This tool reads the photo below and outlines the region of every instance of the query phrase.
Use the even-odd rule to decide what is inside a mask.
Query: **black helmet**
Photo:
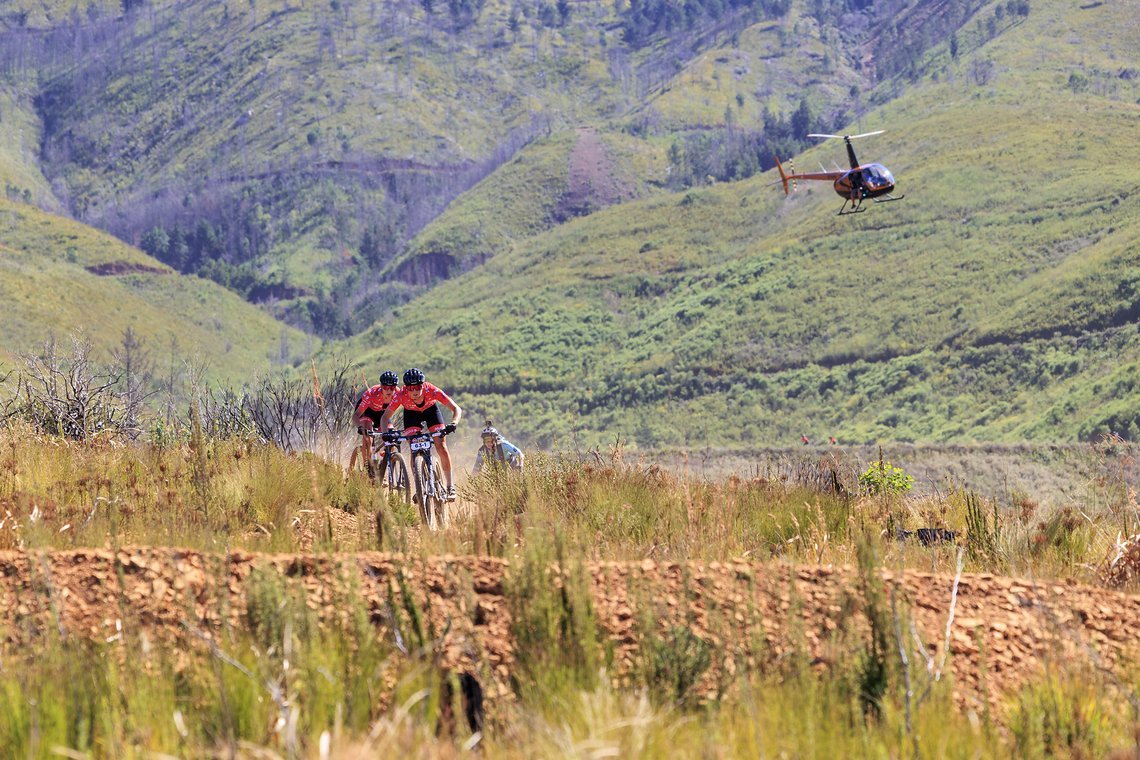
[[[397,386],[399,383],[399,376],[393,371],[384,371],[380,376],[380,386]]]
[[[405,386],[410,385],[416,385],[423,384],[425,380],[425,375],[419,368],[413,368],[406,371],[403,376],[403,383]]]

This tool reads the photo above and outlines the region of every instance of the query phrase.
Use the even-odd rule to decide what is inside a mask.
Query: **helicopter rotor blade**
[[[807,137],[820,138],[854,139],[877,135],[885,132],[885,130],[879,130],[871,132],[855,135],[840,135],[816,133],[807,134]]]

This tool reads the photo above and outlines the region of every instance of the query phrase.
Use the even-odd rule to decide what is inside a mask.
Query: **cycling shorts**
[[[417,432],[426,426],[427,430],[434,432],[444,427],[442,416],[439,404],[434,404],[422,411],[418,411],[407,409],[403,409],[405,433],[410,434]]]
[[[369,407],[359,414],[359,418],[369,418],[373,423],[373,428],[379,430],[384,409],[378,410]],[[399,429],[395,414],[393,414],[389,424],[394,428]],[[355,409],[359,409],[360,405],[365,395],[361,394],[356,401]],[[358,431],[363,434],[363,428],[359,427]]]

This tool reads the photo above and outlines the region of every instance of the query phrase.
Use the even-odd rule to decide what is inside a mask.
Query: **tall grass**
[[[78,442],[40,436],[18,424],[0,430],[0,501],[9,518],[0,526],[0,548],[43,548],[135,543],[219,550],[227,547],[255,549],[292,550],[302,546],[354,550],[375,548],[372,529],[338,535],[339,544],[325,529],[328,510],[371,516],[379,509],[381,497],[362,474],[346,477],[340,465],[309,454],[288,455],[272,446],[246,440],[204,440],[197,449],[185,442],[124,444],[97,440]]]
[[[1118,758],[1131,757],[1135,746],[1131,717],[1106,694],[1069,687],[1056,680],[1043,680],[1028,687],[1020,699],[1040,710],[1025,716],[1035,727],[1008,732],[987,724],[975,713],[958,710],[946,690],[940,690],[914,714],[910,731],[906,726],[904,705],[894,695],[883,701],[881,717],[868,721],[838,682],[807,675],[780,680],[762,678],[751,681],[738,697],[712,708],[695,711],[653,705],[645,694],[615,691],[603,685],[560,704],[557,718],[521,719],[506,740],[489,739],[490,754],[497,757],[629,757],[634,758],[715,757],[735,758],[780,757],[815,758],[856,757],[908,758],[1105,757],[1115,750]],[[1058,713],[1076,716],[1084,728],[1066,735],[1061,724],[1041,730]],[[1049,735],[1054,743],[1042,743],[1040,736]]]
[[[771,559],[822,566],[857,565],[857,535],[876,533],[885,567],[952,572],[957,543],[969,547],[966,569],[1051,578],[1095,579],[1093,569],[1115,545],[1117,536],[1140,522],[1129,474],[1112,475],[1084,500],[1060,506],[1037,503],[1025,492],[990,498],[960,487],[939,488],[922,495],[861,494],[853,470],[826,456],[811,466],[769,467],[766,476],[709,478],[626,459],[619,450],[587,456],[534,454],[525,473],[494,472],[463,483],[450,530],[421,531],[414,512],[373,487],[361,473],[346,473],[339,464],[309,453],[287,454],[274,447],[248,440],[205,439],[196,447],[178,442],[121,444],[96,440],[80,443],[42,436],[18,425],[0,430],[0,548],[57,548],[144,544],[205,549],[355,551],[379,549],[437,554],[481,554],[522,560],[536,544],[546,553],[561,551],[570,559],[685,560]],[[919,528],[940,528],[952,541],[923,545],[912,532]]]
[[[395,647],[378,635],[363,604],[349,594],[336,601],[342,613],[333,624],[320,625],[297,586],[271,571],[256,569],[250,579],[248,607],[242,627],[201,631],[188,624],[184,631],[148,632],[122,623],[112,637],[97,641],[47,630],[21,649],[5,644],[0,672],[0,752],[5,756],[49,756],[59,747],[106,758],[144,757],[157,752],[187,756],[230,755],[246,742],[267,747],[290,757],[306,756],[326,730],[364,736],[387,707],[380,697],[388,689],[386,665]]]
[[[510,606],[517,670],[514,679],[520,693],[526,698],[564,696],[569,692],[596,687],[599,643],[597,624],[593,610],[591,581],[579,559],[567,556],[564,542],[556,535],[551,552],[542,542],[531,543],[521,562],[508,573],[504,589]]]
[[[374,492],[367,480],[310,454],[290,454],[246,441],[205,440],[197,451],[180,445],[69,443],[12,428],[0,433],[0,499],[6,512],[0,531],[8,547],[39,548],[135,543],[328,551],[404,547],[423,554],[479,553],[511,559],[503,587],[512,622],[510,692],[478,735],[465,721],[456,674],[443,671],[439,630],[403,575],[397,575],[380,610],[366,608],[350,587],[328,602],[336,614],[315,613],[300,582],[260,564],[246,580],[246,608],[236,624],[151,634],[126,617],[106,640],[91,641],[54,627],[0,633],[0,755],[44,756],[57,746],[98,757],[225,754],[252,748],[288,757],[319,756],[325,743],[346,758],[389,751],[449,757],[480,744],[490,756],[547,757],[595,753],[648,757],[701,755],[714,743],[727,756],[982,756],[1097,756],[1132,743],[1134,681],[1106,682],[1099,671],[1065,671],[1061,660],[998,713],[1007,730],[956,708],[950,682],[933,682],[903,638],[909,611],[875,581],[881,568],[951,569],[956,545],[922,547],[885,529],[936,525],[958,533],[970,569],[1082,578],[1078,564],[1098,561],[1100,535],[1120,517],[1108,508],[1087,517],[1061,510],[1040,519],[1031,503],[1004,504],[958,489],[914,500],[896,494],[860,495],[851,474],[821,479],[813,468],[793,469],[788,477],[705,479],[628,462],[619,455],[535,457],[522,473],[496,471],[467,481],[453,528],[433,533],[421,530]],[[597,624],[586,559],[724,560],[741,557],[782,562],[858,565],[860,579],[840,602],[845,612],[822,661],[813,662],[803,634],[789,628],[792,651],[786,657],[741,656],[737,648],[691,623],[662,628],[655,600],[631,588],[640,658],[615,690],[613,650]],[[371,526],[378,510],[393,527],[379,545]],[[680,564],[680,593],[695,595]]]
[[[836,678],[818,678],[809,672],[784,678],[758,677],[747,681],[730,700],[696,709],[654,703],[643,690],[616,690],[603,678],[592,687],[521,700],[480,737],[437,735],[440,714],[423,708],[429,698],[421,672],[404,671],[407,690],[390,707],[373,704],[366,714],[349,711],[347,697],[367,700],[367,691],[341,680],[341,668],[351,657],[339,648],[296,647],[289,677],[280,670],[280,661],[248,646],[241,655],[211,654],[206,647],[194,648],[176,664],[169,650],[131,651],[128,658],[117,646],[69,642],[48,650],[45,658],[0,672],[0,750],[7,756],[55,757],[62,747],[93,758],[151,758],[157,753],[188,757],[218,756],[321,757],[324,742],[335,759],[387,756],[457,757],[474,744],[488,757],[519,758],[609,757],[650,758],[701,757],[869,757],[1027,758],[1128,756],[1135,746],[1134,717],[1124,703],[1087,673],[1074,679],[1059,674],[1037,680],[1013,697],[1010,729],[1003,731],[955,705],[948,687],[938,689],[914,713],[908,730],[903,699],[893,692],[882,699],[878,718],[866,718],[853,694]],[[269,684],[258,681],[267,672],[278,678],[289,701],[275,699]]]

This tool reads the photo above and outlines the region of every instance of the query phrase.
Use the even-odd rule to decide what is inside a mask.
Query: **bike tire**
[[[434,528],[434,495],[426,458],[419,453],[414,456],[412,469],[416,488],[416,501],[422,525],[430,530]]]
[[[446,495],[441,493],[443,478],[441,466],[438,460],[433,460],[434,479],[436,496],[435,503],[436,522],[438,528],[442,529],[447,527],[449,520],[450,502],[447,500]]]
[[[370,482],[374,483],[376,476],[376,470],[374,461],[372,456],[364,457],[359,455],[359,449],[354,450],[354,457],[358,457],[361,461],[359,462],[362,466],[364,472],[369,478]]]
[[[406,505],[412,505],[412,489],[407,465],[401,454],[388,455],[384,475],[384,485],[391,492],[395,492]]]

